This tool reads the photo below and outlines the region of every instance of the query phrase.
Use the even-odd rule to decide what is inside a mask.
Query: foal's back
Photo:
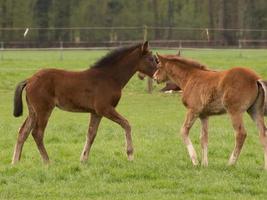
[[[253,104],[257,97],[258,93],[258,86],[257,82],[260,78],[255,72],[251,70],[246,68],[237,67],[226,71],[221,81],[220,86],[222,90],[223,94],[222,100],[223,100],[224,107],[230,112],[242,112],[247,111],[249,107]]]
[[[194,77],[190,80],[184,90],[183,98],[182,99],[184,104],[189,108],[196,110],[204,115],[211,115],[222,114],[226,112],[246,111],[254,102],[257,96],[258,92],[258,87],[257,82],[260,78],[256,73],[249,69],[240,67],[236,67],[231,69],[223,71],[212,71],[208,70],[198,71]]]

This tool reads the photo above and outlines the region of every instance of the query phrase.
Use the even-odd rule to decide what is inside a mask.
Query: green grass
[[[245,125],[249,133],[239,160],[235,167],[228,167],[227,162],[234,145],[234,136],[230,121],[226,115],[211,118],[209,125],[209,166],[205,168],[192,166],[178,133],[185,114],[185,108],[181,105],[179,94],[163,94],[156,92],[163,86],[155,86],[153,94],[146,94],[146,82],[133,77],[124,90],[122,98],[117,110],[128,119],[132,126],[133,139],[135,150],[135,162],[128,162],[125,154],[124,143],[124,132],[119,126],[105,119],[101,122],[100,127],[87,164],[80,164],[79,159],[83,147],[88,126],[88,114],[70,113],[55,109],[52,115],[46,130],[45,142],[51,161],[49,166],[43,165],[35,144],[31,136],[26,142],[23,150],[21,162],[14,166],[10,165],[14,145],[16,141],[17,132],[27,113],[19,118],[12,117],[14,87],[20,81],[28,77],[40,68],[53,67],[75,70],[82,70],[104,55],[105,51],[65,51],[61,61],[59,52],[44,51],[36,52],[19,51],[15,52],[4,52],[4,60],[0,61],[0,199],[164,199],[266,199],[267,193],[267,172],[263,170],[263,151],[258,138],[258,134],[255,126],[248,116],[245,116]],[[235,66],[248,66],[267,79],[267,50],[184,50],[182,54],[200,61],[216,69],[225,69]],[[198,121],[192,129],[190,135],[200,158],[200,147],[199,140],[200,124]],[[177,53],[174,51],[158,51],[162,53]]]

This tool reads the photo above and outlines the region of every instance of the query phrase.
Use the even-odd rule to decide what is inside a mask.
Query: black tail
[[[17,85],[14,96],[14,108],[13,115],[16,117],[18,117],[22,115],[23,111],[22,93],[22,92],[27,83],[27,80],[25,80],[21,82]]]

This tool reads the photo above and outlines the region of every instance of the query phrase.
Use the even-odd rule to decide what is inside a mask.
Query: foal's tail
[[[22,115],[23,111],[22,93],[22,92],[27,83],[27,80],[25,80],[21,82],[17,85],[14,96],[14,108],[13,115],[16,117],[18,117]]]
[[[262,80],[258,80],[259,90],[259,96],[262,96],[263,98],[263,100],[262,104],[263,102],[264,115],[267,116],[267,81]]]

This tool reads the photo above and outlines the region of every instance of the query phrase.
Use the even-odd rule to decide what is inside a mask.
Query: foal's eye
[[[155,59],[151,57],[150,56],[149,61],[153,62],[154,60]]]

